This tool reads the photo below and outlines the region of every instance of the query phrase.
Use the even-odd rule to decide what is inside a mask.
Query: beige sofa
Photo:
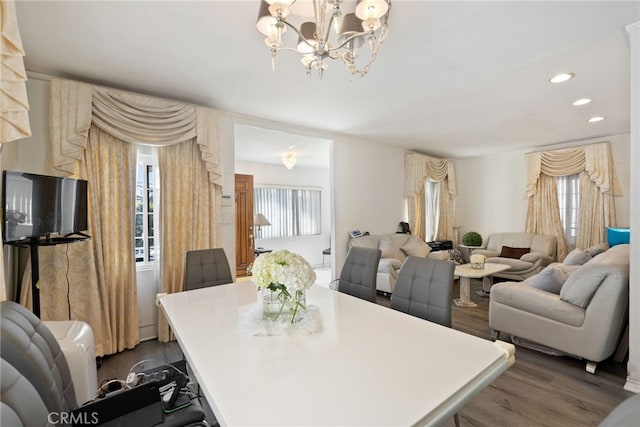
[[[557,263],[546,268],[545,271],[522,282],[505,282],[494,285],[491,290],[489,309],[489,325],[496,337],[504,333],[587,360],[587,371],[594,373],[597,362],[604,360],[613,354],[627,323],[629,275],[629,244],[622,244],[613,247],[589,260],[581,266],[572,266]]]
[[[401,266],[407,256],[429,257],[434,259],[449,260],[449,255],[448,251],[431,251],[431,247],[422,240],[414,235],[404,234],[382,234],[378,235],[368,235],[351,239],[349,243],[349,247],[353,246],[380,249],[382,253],[378,269],[376,288],[379,291],[387,293],[393,293],[397,277]]]
[[[509,265],[511,269],[495,274],[494,276],[512,280],[523,280],[539,272],[546,266],[554,261],[556,257],[556,245],[557,241],[555,236],[525,233],[515,233],[498,233],[490,234],[486,240],[484,248],[473,250],[472,254],[481,254],[487,257],[487,262],[505,264]],[[501,255],[511,255],[508,248],[522,249],[529,249],[526,253],[515,258]]]

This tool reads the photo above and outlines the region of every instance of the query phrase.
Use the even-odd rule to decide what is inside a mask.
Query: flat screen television
[[[32,238],[49,237],[53,235],[80,233],[87,230],[87,181],[19,172],[3,171],[3,177],[2,208],[3,206],[2,232],[3,242],[10,242]]]

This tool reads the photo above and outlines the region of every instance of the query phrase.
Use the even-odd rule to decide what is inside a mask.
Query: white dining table
[[[267,335],[255,315],[260,309],[257,288],[251,281],[170,294],[161,299],[160,304],[191,369],[220,426],[386,426],[438,425],[446,421],[483,389],[513,364],[515,350],[511,344],[486,340],[415,317],[317,285],[307,292],[307,307],[321,319],[313,328],[291,327],[276,335]]]

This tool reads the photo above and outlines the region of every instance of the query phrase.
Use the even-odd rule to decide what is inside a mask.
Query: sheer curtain
[[[436,239],[438,228],[440,214],[439,205],[440,207],[439,198],[439,184],[436,182],[428,179],[425,184],[425,214],[426,230],[425,241],[432,241]]]
[[[568,251],[572,250],[576,245],[576,240],[578,228],[579,198],[579,173],[573,175],[561,176],[556,179],[557,184],[560,219],[563,227],[564,235]]]

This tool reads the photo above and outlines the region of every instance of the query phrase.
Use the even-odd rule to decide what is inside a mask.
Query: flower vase
[[[294,323],[300,321],[304,316],[306,312],[306,294],[304,290],[293,291],[292,294],[285,290],[271,290],[267,288],[262,288],[261,293],[263,309],[263,317],[265,320],[280,321]]]
[[[471,268],[474,269],[480,270],[484,269],[485,265],[485,263],[483,262],[472,262],[471,264]]]

